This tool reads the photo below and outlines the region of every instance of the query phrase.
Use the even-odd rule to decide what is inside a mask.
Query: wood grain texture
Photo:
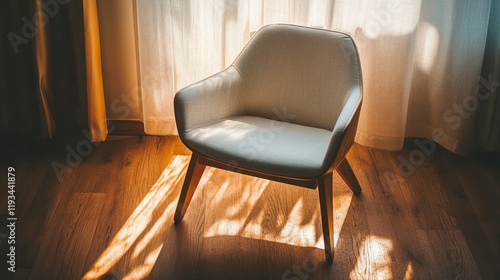
[[[191,154],[176,137],[146,137],[115,137],[97,147],[59,181],[51,166],[53,160],[65,163],[66,146],[76,147],[79,141],[69,141],[42,143],[38,150],[0,158],[2,169],[11,163],[17,166],[17,193],[19,226],[17,230],[17,272],[14,278],[5,269],[5,254],[0,255],[1,266],[0,279],[307,279],[500,279],[499,260],[500,212],[500,166],[499,161],[480,155],[465,157],[454,155],[438,147],[408,176],[399,171],[400,157],[409,158],[416,148],[411,146],[399,152],[373,150],[354,144],[347,157],[364,191],[356,197],[336,172],[333,177],[335,258],[331,267],[325,264],[318,191],[288,185],[208,167],[205,171],[182,223],[174,225],[173,216]],[[0,192],[0,216],[6,216],[6,194]],[[0,247],[5,250],[5,230],[0,231]]]
[[[46,233],[30,275],[35,279],[71,279],[76,276],[80,278],[86,269],[82,261],[86,258],[92,243],[93,238],[98,222],[99,217],[97,214],[105,202],[105,195],[101,193],[73,193],[61,206],[58,210],[53,212],[57,221],[52,229]]]

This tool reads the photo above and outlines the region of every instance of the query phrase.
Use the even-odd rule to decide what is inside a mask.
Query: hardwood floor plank
[[[455,171],[463,187],[464,193],[471,206],[476,214],[481,225],[486,234],[490,244],[496,255],[500,255],[500,209],[497,198],[500,197],[500,161],[494,161],[480,157],[467,157],[467,158],[451,155],[447,162]],[[483,172],[487,170],[490,172]]]
[[[426,266],[427,272],[425,278],[446,279],[483,279],[480,274],[461,231],[459,230],[418,230],[416,234],[420,237],[423,242],[429,242],[431,253],[424,256],[428,260]]]
[[[73,193],[61,211],[57,213],[58,218],[57,221],[50,225],[50,234],[45,235],[43,242],[30,275],[30,279],[78,279],[82,277],[84,270],[82,259],[83,261],[86,257],[97,226],[100,209],[105,202],[105,194]]]
[[[364,198],[366,218],[369,228],[369,235],[366,236],[361,248],[359,260],[366,259],[370,265],[366,267],[365,276],[358,271],[355,278],[402,278],[406,271],[408,264],[421,255],[423,249],[413,235],[407,234],[415,230],[416,223],[412,214],[408,209],[403,193],[407,191],[407,186],[401,182],[388,181],[386,177],[387,172],[393,172],[388,154],[380,151],[363,149],[355,150],[360,147],[355,147],[354,151],[358,157],[369,159],[372,164],[363,169],[366,179],[364,183],[369,187],[369,191],[363,192]]]
[[[398,156],[398,163],[401,157],[409,159],[412,154],[419,152],[424,156],[424,161],[419,165],[415,165],[415,171],[408,176],[403,176],[403,182],[407,184],[407,192],[404,193],[406,200],[418,224],[417,227],[424,230],[443,229],[458,229],[457,222],[452,212],[443,189],[439,187],[439,180],[436,169],[432,162],[432,158],[427,157],[419,150],[414,149],[412,150],[404,150]],[[396,166],[394,162],[395,170],[400,170]]]
[[[463,163],[464,159],[443,151],[438,154],[438,159],[436,162],[437,168],[440,172],[440,178],[442,187],[447,190],[447,194],[458,220],[461,225],[460,227],[463,233],[477,265],[480,269],[481,273],[483,279],[493,279],[500,278],[500,255],[498,250],[500,235],[500,211],[498,207],[498,197],[500,197],[500,191],[495,187],[499,181],[493,179],[498,172],[479,175],[488,167],[477,161],[476,157],[469,157],[468,163]],[[493,267],[490,263],[496,264]]]
[[[165,147],[169,146],[170,140],[159,138],[144,138],[138,147],[133,157],[127,157],[129,162],[126,166],[117,164],[114,172],[110,172],[107,183],[108,187],[108,202],[100,216],[99,229],[94,239],[92,249],[86,262],[87,271],[85,279],[96,279],[104,275],[120,278],[125,277],[130,277],[144,273],[148,274],[153,265],[147,263],[158,255],[163,245],[163,239],[162,234],[166,226],[170,224],[172,217],[168,217],[169,210],[174,207],[178,194],[173,186],[179,184],[186,166],[185,162],[187,157],[172,159],[171,155],[162,153]],[[124,159],[117,159],[120,163]],[[150,155],[159,155],[154,158]]]

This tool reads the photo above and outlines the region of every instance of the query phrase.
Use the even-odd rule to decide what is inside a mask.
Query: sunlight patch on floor
[[[150,273],[153,267],[154,266],[163,246],[163,244],[161,244],[151,251],[147,257],[146,257],[143,265],[136,267],[131,271],[124,277],[123,276],[123,280],[127,280],[146,279],[147,277]]]
[[[161,250],[163,243],[159,244],[148,252],[145,252],[152,241],[159,234],[164,231],[167,224],[168,213],[173,212],[173,208],[177,200],[177,196],[173,196],[173,187],[183,176],[187,168],[189,161],[189,156],[176,156],[166,168],[147,194],[112,240],[109,245],[95,262],[91,268],[86,274],[83,279],[98,279],[112,269],[123,257],[128,251],[133,249],[132,254],[132,259],[138,258],[141,253],[147,254],[143,265],[134,268],[124,279],[139,279],[138,275],[148,275],[150,272]],[[157,208],[164,203],[168,203],[164,210]]]
[[[353,193],[349,190],[339,194],[334,195],[334,245],[336,245],[338,241],[341,230],[347,216],[350,205],[353,197]],[[322,242],[322,247],[320,248],[324,248],[324,244]]]
[[[318,229],[316,223],[310,222],[304,225],[302,222],[304,219],[303,215],[304,207],[303,199],[301,197],[294,206],[290,213],[289,217],[285,224],[282,231],[281,231],[277,242],[279,242],[299,246],[309,246],[325,248],[324,247],[322,239],[319,241],[316,240],[316,233]],[[320,214],[318,209],[314,213],[311,221],[318,221],[320,218]]]
[[[391,256],[393,248],[393,242],[389,239],[373,235],[370,235],[366,237],[359,250],[358,260],[356,265],[350,275],[350,279],[393,279],[392,270],[392,258]]]
[[[405,280],[409,280],[413,279],[413,274],[414,274],[412,262],[410,261],[407,266],[403,279]]]
[[[318,191],[288,185],[242,175],[229,175],[223,171],[216,171],[207,183],[206,189],[217,188],[206,209],[210,216],[204,236],[208,237],[219,236],[237,236],[286,244],[295,246],[308,247],[314,247],[324,249]],[[352,192],[346,189],[334,195],[334,242],[337,242],[353,196]],[[280,192],[286,188],[296,188],[291,192]]]
[[[223,198],[227,198],[229,196],[235,196],[236,200],[232,201],[232,204],[225,207],[224,213],[220,213],[220,218],[207,229],[205,233],[205,237],[210,237],[220,235],[229,235],[234,236],[248,233],[252,236],[261,234],[261,228],[259,223],[262,221],[262,217],[258,217],[255,222],[245,223],[244,218],[250,216],[252,210],[252,206],[258,201],[269,184],[269,180],[263,180],[255,178],[245,188],[241,188],[241,186],[233,186],[233,188],[227,188],[233,183],[228,180],[225,180],[221,187],[209,204],[211,206],[216,206],[221,203],[223,203]],[[231,173],[232,179],[237,178],[241,175]]]

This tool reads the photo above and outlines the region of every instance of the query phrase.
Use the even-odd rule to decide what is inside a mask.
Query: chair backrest
[[[332,130],[341,111],[350,95],[355,92],[361,99],[361,71],[356,47],[351,37],[346,34],[338,32],[312,28],[281,24],[265,26],[257,32],[237,58],[233,64],[240,72],[244,85],[244,109],[246,114],[254,115],[304,125]]]

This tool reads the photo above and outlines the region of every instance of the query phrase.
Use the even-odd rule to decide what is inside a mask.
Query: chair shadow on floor
[[[348,279],[357,274],[356,269],[363,270],[372,265],[377,265],[378,272],[391,275],[392,260],[390,239],[370,237],[367,223],[364,219],[363,207],[364,201],[363,195],[356,197],[338,175],[334,174],[334,209],[336,253],[333,265],[327,265],[324,259],[321,219],[317,191],[304,188],[291,188],[283,184],[216,169],[207,168],[183,222],[167,227],[164,237],[165,243],[149,278],[154,279],[163,275],[168,275],[175,279],[296,279],[329,279],[333,276],[337,279]],[[370,259],[362,260],[363,249],[369,252],[373,243],[376,247],[379,261],[373,262],[373,254]]]

